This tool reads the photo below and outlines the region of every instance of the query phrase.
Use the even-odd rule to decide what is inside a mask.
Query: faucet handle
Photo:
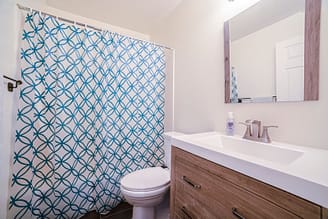
[[[246,126],[251,125],[251,121],[250,123],[249,120],[244,121],[246,122],[240,122],[238,123]]]
[[[268,129],[271,128],[278,128],[278,126],[275,126],[271,125],[269,126],[263,126],[263,128],[262,137],[261,135],[262,142],[269,143],[271,143],[271,140],[268,133]]]
[[[280,126],[270,125],[268,126],[264,126],[262,127],[267,129],[270,128],[278,128]]]
[[[251,123],[250,123],[246,121],[247,122],[240,122],[238,123],[246,126],[246,130],[244,134],[243,138],[246,138],[251,136]]]

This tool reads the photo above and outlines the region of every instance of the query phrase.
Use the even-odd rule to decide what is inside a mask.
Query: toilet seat
[[[170,185],[169,184],[166,186],[164,186],[156,190],[148,191],[141,191],[135,192],[137,191],[132,191],[125,189],[122,186],[121,189],[122,193],[126,196],[124,197],[128,197],[132,200],[133,199],[136,203],[136,200],[140,200],[139,199],[143,201],[149,199],[159,196],[160,196],[168,190]]]
[[[162,190],[163,187],[167,187],[170,183],[170,175],[169,170],[161,168],[162,167],[149,167],[151,168],[142,169],[128,174],[121,179],[121,188],[132,192],[138,192],[145,193],[157,190]]]

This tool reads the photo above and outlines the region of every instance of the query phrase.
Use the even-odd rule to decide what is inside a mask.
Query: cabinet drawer
[[[178,192],[183,194],[188,193],[199,200],[199,202],[211,209],[216,209],[221,212],[226,212],[225,218],[231,218],[231,209],[235,208],[247,218],[301,218],[318,219],[322,218],[322,208],[315,204],[301,198],[279,189],[242,174],[189,153],[178,148],[172,147],[172,196],[175,196]],[[183,179],[183,177],[195,185],[195,188]],[[172,206],[174,210],[174,199],[171,200]],[[202,188],[197,190],[198,185]]]
[[[189,163],[183,163],[177,160],[175,169],[176,173],[175,177],[176,181],[176,195],[178,203],[182,201],[187,202],[184,206],[180,206],[180,208],[185,207],[193,217],[191,218],[237,218],[237,214],[245,218],[282,218],[286,219],[291,218],[299,218],[298,216],[268,201],[249,192],[238,186],[234,185],[228,181],[217,176],[201,168],[194,166]],[[205,217],[200,213],[198,208],[203,208],[209,212],[209,216]]]
[[[211,219],[218,218],[215,214],[215,213],[214,209],[210,209],[206,207],[201,203],[194,197],[187,193],[182,195],[177,194],[175,198],[175,218],[190,219],[198,219],[202,218]]]

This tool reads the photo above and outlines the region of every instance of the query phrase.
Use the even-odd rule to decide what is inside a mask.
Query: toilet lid
[[[125,189],[132,191],[146,191],[155,190],[164,186],[168,185],[170,182],[170,175],[169,170],[161,168],[162,167],[152,167],[150,168],[142,169],[128,174],[121,179],[121,186]]]

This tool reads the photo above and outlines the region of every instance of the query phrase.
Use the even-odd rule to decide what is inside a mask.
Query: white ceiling
[[[231,41],[236,40],[256,31],[290,16],[296,13],[301,11],[305,12],[305,0],[263,0],[258,3],[236,16],[230,20]]]
[[[180,3],[183,0],[91,0],[47,0],[48,6],[93,19],[139,32],[146,34],[148,34],[154,26],[159,24],[161,20],[169,16]]]

